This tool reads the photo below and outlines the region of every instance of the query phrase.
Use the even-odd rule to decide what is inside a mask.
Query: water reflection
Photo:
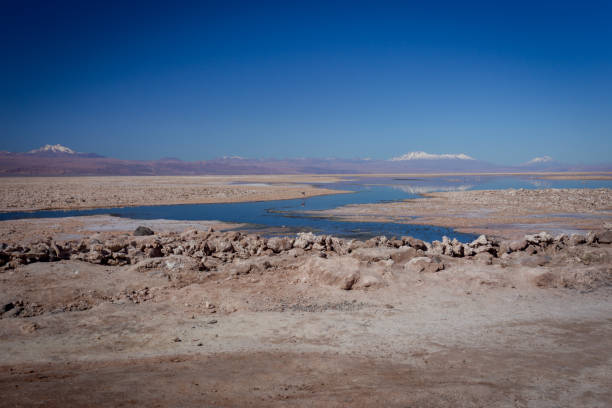
[[[408,186],[392,186],[393,189],[400,190],[407,193],[412,194],[424,194],[434,192],[444,192],[461,191],[465,191],[473,189],[473,185],[446,186],[439,185],[423,186],[414,186],[410,185]]]

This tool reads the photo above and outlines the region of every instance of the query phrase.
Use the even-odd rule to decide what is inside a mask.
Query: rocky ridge
[[[438,272],[455,259],[461,258],[487,265],[495,263],[521,262],[538,266],[549,264],[555,259],[577,259],[584,264],[594,261],[599,264],[610,265],[608,252],[595,254],[589,250],[612,244],[612,230],[604,230],[583,235],[560,235],[555,237],[545,232],[525,236],[522,240],[504,241],[482,235],[469,244],[443,237],[442,241],[425,242],[412,237],[390,238],[379,236],[366,241],[348,240],[326,235],[316,235],[312,233],[298,233],[296,237],[287,236],[266,238],[258,235],[232,231],[228,232],[188,230],[182,233],[159,233],[138,227],[132,236],[113,237],[106,240],[96,235],[84,240],[59,242],[49,239],[27,245],[0,244],[0,269],[6,271],[29,263],[68,260],[111,266],[131,265],[136,270],[141,271],[161,268],[166,270],[168,279],[180,285],[203,280],[210,273],[227,273],[234,276],[267,269],[273,265],[275,257],[300,258],[293,266],[323,271],[327,281],[343,289],[374,286],[380,282],[381,273],[368,275],[367,271],[377,265],[384,267],[399,266],[414,272]],[[603,280],[607,285],[611,280],[612,271],[608,271]]]

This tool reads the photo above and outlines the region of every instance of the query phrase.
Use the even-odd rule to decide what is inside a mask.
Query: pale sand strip
[[[0,178],[0,211],[24,211],[54,209],[82,209],[131,206],[243,202],[291,199],[339,193],[343,191],[315,187],[306,183],[327,183],[339,181],[337,177],[309,175],[283,176],[257,175],[255,176],[194,176],[134,177],[129,176],[113,177],[70,177]]]

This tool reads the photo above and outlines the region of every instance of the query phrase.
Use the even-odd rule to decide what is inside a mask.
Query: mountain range
[[[277,174],[306,174],[395,173],[502,172],[575,171],[612,171],[612,164],[595,166],[569,165],[557,162],[548,156],[537,157],[522,165],[510,166],[502,166],[475,159],[465,154],[434,154],[423,152],[412,152],[386,160],[325,158],[271,159],[251,159],[233,156],[203,161],[185,161],[175,158],[164,158],[157,160],[142,161],[138,160],[126,160],[104,157],[94,153],[81,153],[62,145],[44,145],[38,149],[20,153],[0,151],[0,176],[66,176],[89,175],[188,175]]]

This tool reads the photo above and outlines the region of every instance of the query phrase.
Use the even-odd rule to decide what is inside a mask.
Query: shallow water
[[[536,189],[541,188],[612,188],[612,180],[540,180],[524,177],[466,176],[435,178],[361,178],[343,182],[317,185],[326,188],[354,191],[349,194],[338,194],[300,199],[241,203],[146,206],[84,210],[0,213],[0,220],[27,218],[47,218],[107,214],[135,219],[216,220],[225,222],[249,224],[255,230],[259,229],[264,235],[308,231],[345,237],[367,238],[378,235],[395,236],[407,235],[428,241],[441,239],[444,235],[466,242],[473,240],[477,236],[457,232],[451,229],[426,225],[411,225],[389,222],[350,222],[303,214],[303,211],[325,210],[351,204],[362,204],[418,198],[422,192],[518,188]]]

